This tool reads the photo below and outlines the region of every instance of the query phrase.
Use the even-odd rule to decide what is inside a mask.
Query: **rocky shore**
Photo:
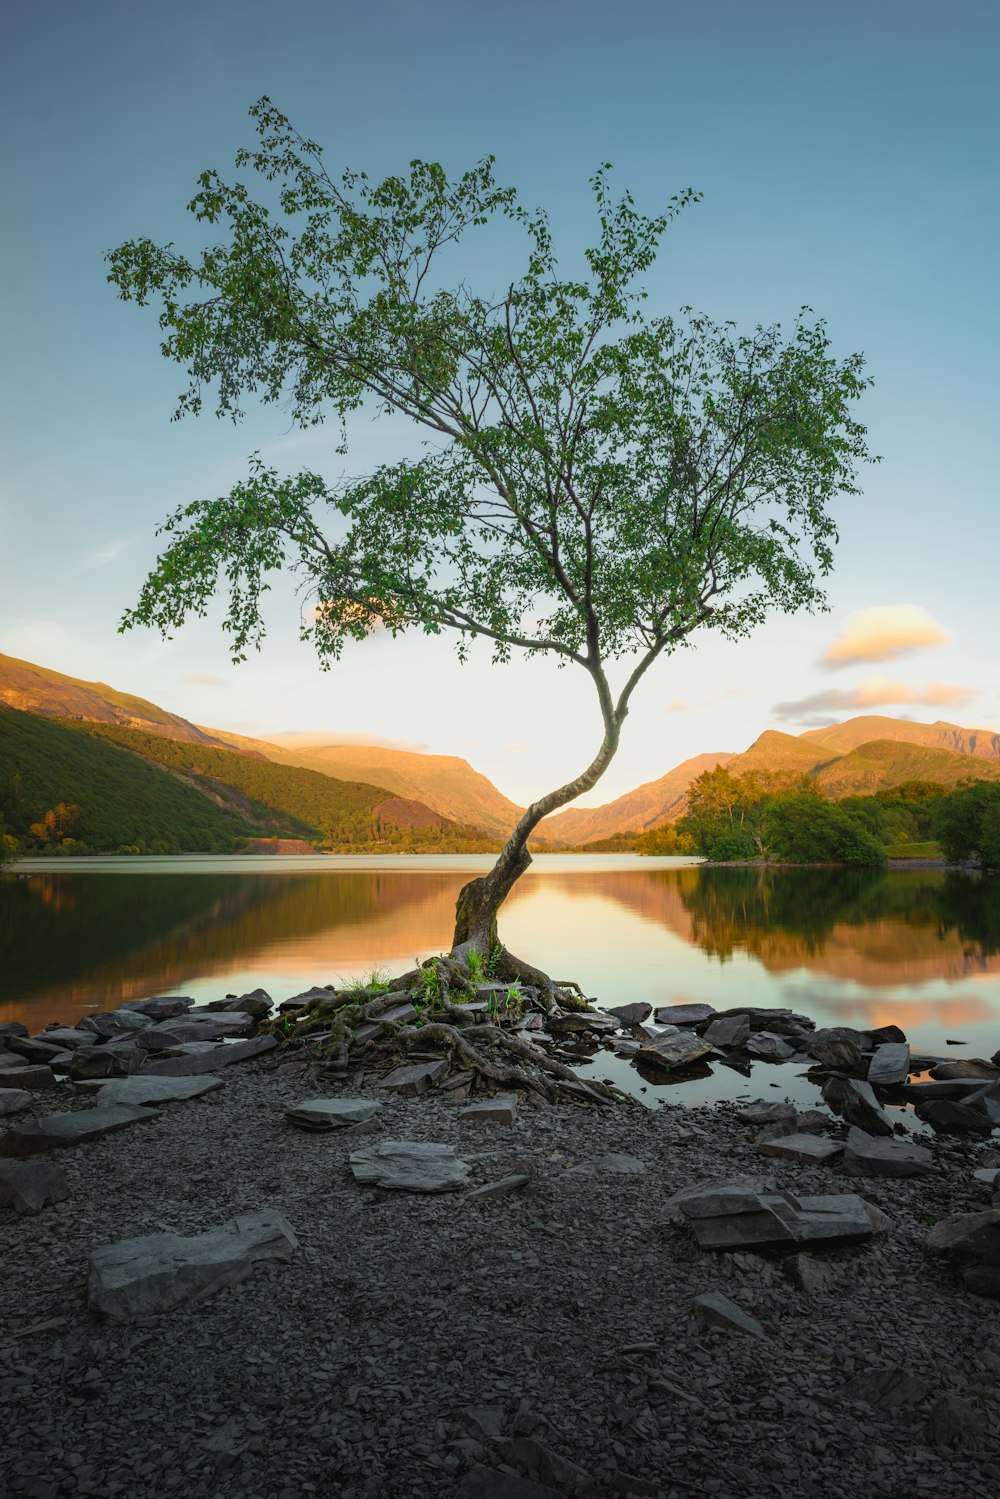
[[[775,1015],[666,1017],[638,1045],[674,1055],[771,1036],[826,1072],[815,1108],[799,1113],[756,1067],[744,1103],[701,1109],[539,1101],[534,1095],[461,1097],[462,1088],[416,1095],[356,1074],[331,1087],[255,1029],[263,1006],[201,1012],[166,1000],[134,1026],[189,1027],[134,1068],[106,1060],[130,1045],[115,1021],[98,1017],[86,1043],[68,1032],[0,1036],[0,1236],[5,1272],[0,1337],[0,1494],[45,1499],[66,1495],[267,1499],[463,1496],[467,1499],[709,1495],[724,1499],[930,1494],[945,1485],[975,1499],[1000,1490],[1000,1134],[993,1133],[991,1074],[907,1082],[913,1061],[894,1037],[814,1032],[810,1042]],[[923,1087],[920,1106],[950,1105],[919,1140],[903,1135],[892,1089]]]

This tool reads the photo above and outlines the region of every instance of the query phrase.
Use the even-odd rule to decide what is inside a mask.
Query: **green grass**
[[[943,857],[941,849],[938,843],[933,841],[913,842],[887,846],[885,851],[888,858],[898,860],[911,860],[939,859]]]

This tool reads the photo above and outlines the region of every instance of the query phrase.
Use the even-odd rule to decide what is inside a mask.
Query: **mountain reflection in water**
[[[935,870],[873,871],[708,868],[628,857],[593,859],[538,859],[503,911],[501,927],[509,946],[563,978],[577,978],[600,1002],[705,1000],[719,1007],[791,1004],[822,1023],[875,1024],[894,1019],[921,1045],[937,1049],[958,1038],[988,1056],[1000,1045],[1000,880]],[[432,866],[345,868],[330,860],[320,871],[278,872],[265,860],[252,873],[229,871],[223,859],[197,872],[138,873],[133,877],[67,870],[0,882],[0,1019],[21,1019],[33,1029],[155,993],[184,992],[204,1000],[261,985],[276,998],[377,967],[398,971],[449,943],[455,896],[469,875],[468,862],[435,859]]]

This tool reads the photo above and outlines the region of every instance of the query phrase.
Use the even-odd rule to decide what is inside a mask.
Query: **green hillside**
[[[852,795],[861,795],[912,781],[928,781],[951,789],[966,779],[989,780],[1000,779],[1000,762],[966,754],[887,739],[883,739],[863,744],[815,771],[813,778],[824,794],[835,799]]]
[[[31,834],[32,824],[45,828],[46,813],[52,814],[54,840],[67,845],[68,852],[81,843],[94,852],[140,846],[152,852],[229,852],[263,829],[213,803],[202,794],[128,752],[91,734],[81,725],[72,726],[0,705],[0,815],[10,834],[32,847],[42,843]]]

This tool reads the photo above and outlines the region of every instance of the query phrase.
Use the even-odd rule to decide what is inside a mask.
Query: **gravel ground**
[[[893,1499],[951,1489],[970,1499],[1000,1493],[1000,1304],[973,1297],[924,1247],[929,1220],[989,1205],[972,1173],[984,1145],[932,1140],[936,1171],[918,1180],[860,1183],[831,1168],[766,1160],[734,1108],[522,1106],[516,1125],[460,1122],[454,1102],[389,1098],[374,1124],[322,1136],[287,1126],[283,1108],[318,1093],[295,1072],[253,1063],[228,1070],[217,1093],[166,1109],[157,1121],[52,1156],[69,1174],[71,1199],[30,1218],[0,1211],[4,1288],[0,1325],[0,1495],[267,1499],[529,1493],[529,1488],[476,1488],[468,1473],[474,1463],[545,1477],[556,1493],[588,1491],[568,1468],[553,1478],[536,1443],[591,1475],[590,1495],[712,1495],[719,1499],[868,1494]],[[301,1241],[300,1254],[206,1300],[129,1327],[99,1325],[84,1307],[87,1252],[104,1243],[166,1229],[191,1233],[265,1207],[283,1211]],[[893,1232],[867,1246],[815,1256],[831,1271],[821,1290],[796,1290],[776,1257],[702,1253],[664,1205],[675,1190],[708,1180],[746,1179],[795,1191],[857,1190],[892,1216]],[[452,1142],[472,1163],[472,1185],[527,1171],[532,1183],[516,1195],[465,1203],[463,1194],[419,1196],[357,1185],[346,1164],[350,1150],[381,1137]],[[844,1384],[867,1368],[894,1366],[916,1378],[909,1403],[884,1410],[842,1396]],[[691,1312],[693,1297],[721,1290],[765,1325],[767,1341],[700,1325]],[[974,1418],[952,1446],[933,1446],[928,1413],[944,1394],[970,1402]],[[632,1176],[571,1169],[615,1151],[638,1157],[646,1169]],[[31,1109],[34,1114],[60,1107],[50,1090]]]

